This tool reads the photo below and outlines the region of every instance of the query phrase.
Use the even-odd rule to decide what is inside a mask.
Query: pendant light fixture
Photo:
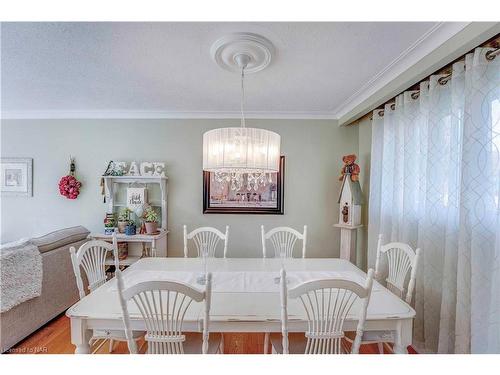
[[[245,187],[248,190],[257,190],[271,181],[270,174],[279,172],[280,156],[280,135],[269,130],[258,128],[247,128],[245,123],[244,108],[244,101],[245,97],[244,84],[245,74],[263,69],[270,63],[273,49],[269,41],[255,34],[244,34],[238,33],[218,40],[212,48],[212,54],[217,63],[223,67],[232,71],[239,71],[241,80],[241,91],[240,104],[241,118],[240,127],[233,127],[219,128],[208,131],[203,135],[203,171],[214,172],[214,179],[218,182],[227,182],[232,190],[239,190]]]

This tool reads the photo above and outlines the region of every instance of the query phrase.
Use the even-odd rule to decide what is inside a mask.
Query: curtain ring
[[[486,60],[491,61],[495,59],[496,55],[497,55],[500,48],[498,47],[494,49],[487,52],[486,52],[485,56]]]
[[[451,78],[452,74],[450,74],[452,73],[448,74],[438,79],[438,83],[441,85],[446,85],[446,84],[449,80]]]

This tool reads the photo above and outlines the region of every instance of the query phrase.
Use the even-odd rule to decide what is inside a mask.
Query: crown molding
[[[66,111],[50,110],[48,111],[2,111],[1,115],[1,119],[7,120],[16,119],[22,120],[23,119],[238,119],[242,116],[240,112],[207,111],[188,111],[184,112],[176,111],[154,111],[132,110],[94,111],[87,110],[75,111]],[[331,112],[327,112],[313,111],[309,112],[293,111],[284,111],[280,112],[272,111],[254,111],[245,113],[245,119],[302,119],[335,120]]]
[[[440,22],[430,29],[409,47],[371,79],[361,87],[345,101],[332,111],[336,119],[340,119],[364,101],[373,95],[399,76],[416,63],[436,49],[449,39],[461,31],[471,23],[465,22]]]

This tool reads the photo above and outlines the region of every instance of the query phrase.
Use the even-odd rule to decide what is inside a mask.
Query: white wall
[[[109,160],[166,161],[169,180],[168,212],[169,226],[169,256],[180,256],[182,252],[182,224],[190,226],[210,225],[221,228],[228,223],[231,227],[230,255],[240,257],[261,257],[259,226],[264,223],[268,228],[285,224],[299,229],[305,224],[309,225],[309,249],[312,256],[339,256],[339,232],[332,227],[337,217],[338,172],[341,166],[341,155],[358,151],[358,131],[356,126],[339,128],[334,121],[310,120],[249,120],[248,126],[262,127],[278,132],[282,138],[282,152],[286,157],[285,186],[285,215],[202,215],[202,135],[206,130],[222,126],[234,126],[238,120],[3,120],[1,126],[1,157],[32,157],[34,161],[33,198],[3,197],[1,211],[1,243],[24,237],[43,234],[58,228],[81,224],[93,231],[101,231],[106,205],[102,203],[100,178]],[[57,187],[60,177],[68,173],[69,155],[76,157],[77,175],[83,184],[80,196],[73,201],[60,196]]]

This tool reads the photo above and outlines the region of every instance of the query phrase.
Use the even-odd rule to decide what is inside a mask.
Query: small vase
[[[114,227],[105,227],[104,230],[104,234],[106,235],[110,235],[114,233],[115,229]]]
[[[128,235],[135,235],[136,233],[136,226],[134,225],[127,225],[125,228],[125,234]]]
[[[153,234],[157,232],[158,224],[157,222],[147,222],[145,223],[146,229],[146,233],[149,234]]]

